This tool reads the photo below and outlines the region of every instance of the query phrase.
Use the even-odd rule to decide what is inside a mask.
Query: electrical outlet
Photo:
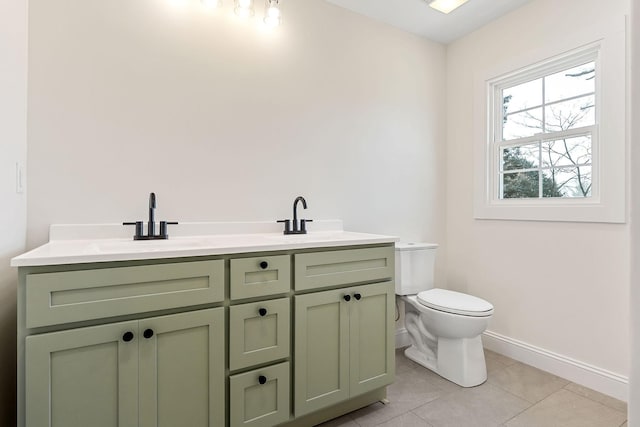
[[[24,191],[24,170],[23,165],[18,162],[16,164],[16,193],[21,195]]]

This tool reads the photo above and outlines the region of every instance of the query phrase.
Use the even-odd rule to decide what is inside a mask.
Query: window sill
[[[505,220],[541,221],[578,222],[626,223],[625,209],[593,201],[579,200],[563,200],[545,199],[541,200],[535,199],[536,202],[520,200],[502,200],[489,203],[476,202],[474,212],[474,219]]]

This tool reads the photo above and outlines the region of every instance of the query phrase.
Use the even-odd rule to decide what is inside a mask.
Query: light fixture
[[[205,7],[213,9],[214,8],[218,8],[222,6],[222,0],[201,0],[202,3]]]
[[[254,4],[253,0],[235,0],[235,8],[234,10],[236,14],[241,17],[246,18],[250,17],[254,15]]]
[[[434,0],[429,3],[429,6],[443,13],[448,14],[468,1],[469,0]]]
[[[281,25],[281,12],[279,6],[279,0],[266,0],[265,6],[265,10],[264,23],[271,27],[275,27]]]

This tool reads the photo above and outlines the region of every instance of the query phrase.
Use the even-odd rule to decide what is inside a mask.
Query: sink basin
[[[359,233],[355,233],[342,231],[333,231],[329,232],[310,232],[307,234],[294,235],[296,234],[288,235],[281,234],[275,235],[269,235],[265,236],[265,239],[280,243],[317,243],[331,241],[342,241],[352,239],[358,236]]]
[[[85,251],[87,254],[112,253],[128,253],[151,252],[197,248],[202,247],[202,243],[201,239],[191,238],[174,238],[176,239],[138,241],[130,240],[108,239],[92,241],[86,246]]]

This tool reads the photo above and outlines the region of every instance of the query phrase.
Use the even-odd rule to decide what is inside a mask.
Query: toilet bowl
[[[412,345],[405,350],[405,355],[410,359],[449,380],[463,387],[472,387],[483,383],[487,380],[486,366],[481,336],[493,314],[493,306],[483,299],[462,293],[433,287],[433,269],[437,244],[408,244],[398,243],[396,247],[396,294],[400,295],[405,304],[405,325]]]

